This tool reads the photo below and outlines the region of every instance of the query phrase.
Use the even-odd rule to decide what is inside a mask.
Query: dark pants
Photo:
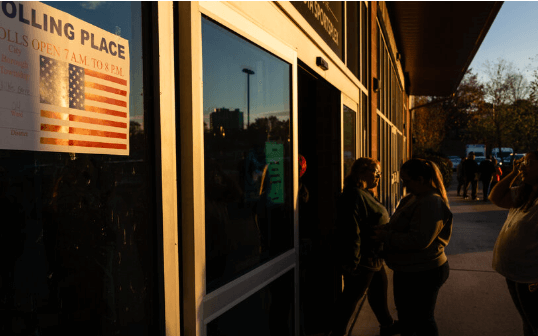
[[[460,194],[460,192],[465,183],[465,179],[462,177],[458,177],[457,182],[458,180],[457,192],[458,197]]]
[[[447,262],[441,266],[430,270],[415,272],[407,272],[395,271],[393,277],[394,297],[402,332],[400,336],[411,336],[415,334],[418,336],[439,336],[437,325],[434,317],[434,313],[438,292],[449,276],[449,266]]]
[[[465,179],[465,183],[463,191],[463,196],[464,198],[468,196],[467,191],[469,187],[470,184],[471,186],[471,195],[472,199],[476,199],[477,197],[478,182],[477,180],[473,178],[474,179]]]
[[[491,179],[491,177],[488,178],[490,179],[482,179],[483,193],[484,201],[486,201],[488,197],[490,189]]]
[[[353,314],[357,304],[368,288],[368,302],[378,321],[382,325],[389,325],[394,322],[388,308],[387,297],[388,282],[386,271],[384,266],[378,271],[374,271],[360,266],[359,265],[353,274],[344,273],[344,290],[336,302],[333,319],[333,335],[338,336],[345,335],[348,323]]]
[[[519,283],[506,279],[506,280],[510,294],[523,321],[524,336],[538,336],[538,287],[530,287],[529,284],[523,283]]]

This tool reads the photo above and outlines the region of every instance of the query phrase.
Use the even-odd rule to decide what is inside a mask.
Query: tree
[[[519,70],[515,68],[513,64],[502,59],[498,59],[496,63],[486,62],[486,73],[487,79],[484,87],[485,99],[487,103],[483,111],[484,115],[481,127],[487,143],[497,147],[512,147],[521,139],[521,135],[516,133],[515,130],[522,127],[521,122],[525,119],[520,116],[521,110],[516,103],[527,98],[529,91],[528,85],[526,80]]]
[[[516,152],[524,152],[537,147],[538,141],[538,135],[536,131],[538,128],[537,107],[533,104],[531,100],[517,100],[512,106],[515,121],[512,129],[512,133],[510,136],[511,142],[511,147],[513,147]]]
[[[538,69],[534,71],[534,77],[530,84],[522,74],[520,70],[515,68],[513,64],[502,59],[498,59],[495,63],[485,62],[484,81],[469,69],[463,78],[455,93],[449,97],[417,97],[416,106],[427,103],[424,107],[415,109],[413,124],[414,151],[418,154],[428,151],[441,151],[455,154],[463,152],[463,143],[485,143],[487,148],[502,147],[512,147],[517,151],[523,152],[536,147],[538,143],[538,112]]]
[[[538,69],[533,70],[533,78],[529,86],[529,99],[534,106],[538,106]]]
[[[468,131],[468,126],[472,118],[475,118],[478,112],[482,107],[484,98],[483,85],[479,83],[477,75],[468,70],[454,94],[448,97],[416,97],[415,106],[425,105],[424,107],[416,109],[414,114],[413,129],[414,147],[413,151],[418,155],[431,151],[436,152],[440,151],[452,153],[460,152],[463,148],[461,144],[462,140],[467,141],[476,141],[475,137],[477,133]]]
[[[413,121],[412,135],[414,143],[413,148],[413,152],[419,155],[429,151],[438,151],[441,143],[444,138],[446,127],[446,111],[441,108],[438,104],[431,104],[435,101],[430,97],[421,96],[416,98],[415,102],[416,110],[414,110]]]
[[[447,141],[467,142],[472,143],[481,141],[481,139],[477,139],[478,132],[469,129],[469,125],[473,125],[476,123],[473,120],[480,112],[483,107],[484,101],[484,86],[478,80],[478,76],[469,69],[466,73],[453,96],[446,100],[442,104],[442,109],[446,111],[446,130],[448,138]]]
[[[521,148],[526,151],[536,149],[538,146],[538,134],[535,129],[538,129],[538,69],[535,69],[529,86],[529,98],[526,104],[519,102],[519,106],[522,111],[519,115],[520,123],[525,126],[517,130],[522,136],[523,140]]]

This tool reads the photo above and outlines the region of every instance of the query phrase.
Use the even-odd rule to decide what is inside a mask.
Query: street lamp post
[[[250,121],[250,86],[249,81],[250,75],[252,75],[256,73],[254,71],[247,68],[245,68],[241,71],[247,74],[247,129],[248,129]]]

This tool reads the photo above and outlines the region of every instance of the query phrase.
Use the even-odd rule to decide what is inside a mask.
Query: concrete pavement
[[[465,200],[457,196],[454,181],[448,191],[451,208],[454,215],[453,235],[449,246],[446,250],[451,270],[449,278],[439,292],[435,315],[441,336],[523,336],[522,323],[508,292],[504,278],[491,268],[493,243],[506,217],[507,211],[499,208],[488,202]],[[353,324],[349,336],[370,336],[379,335],[379,325],[367,301],[363,300],[360,307],[360,312]],[[392,271],[387,268],[389,276],[389,307],[396,320],[397,314],[394,303],[392,289]],[[479,198],[483,196],[479,189]]]

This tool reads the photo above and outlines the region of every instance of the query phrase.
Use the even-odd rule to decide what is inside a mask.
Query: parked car
[[[518,160],[522,158],[527,154],[525,153],[516,153],[511,155],[510,156],[510,165],[513,165],[514,161]]]
[[[493,148],[491,154],[493,156],[497,159],[499,165],[505,164],[509,164],[510,162],[510,157],[514,152],[512,148],[506,147],[502,147],[500,152],[498,148]],[[502,161],[501,158],[501,153],[502,155]]]

